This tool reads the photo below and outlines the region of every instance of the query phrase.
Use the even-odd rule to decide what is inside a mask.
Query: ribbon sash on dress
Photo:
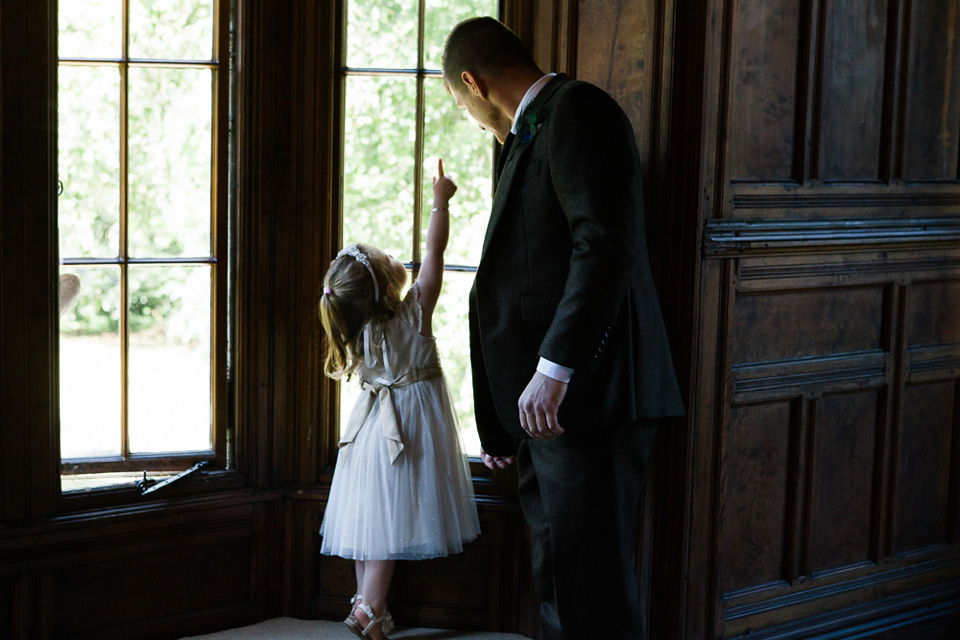
[[[391,463],[394,463],[404,448],[401,435],[399,421],[393,401],[391,390],[420,382],[443,377],[443,370],[439,367],[423,367],[410,370],[392,382],[379,378],[372,380],[361,379],[362,394],[358,402],[366,403],[361,412],[355,407],[348,424],[338,443],[340,449],[345,449],[354,441],[371,409],[375,400],[379,400],[380,418],[383,436],[386,440]]]

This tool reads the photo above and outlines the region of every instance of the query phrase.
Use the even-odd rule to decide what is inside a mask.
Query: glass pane
[[[494,139],[491,133],[482,130],[461,110],[456,107],[455,101],[445,90],[440,78],[427,78],[424,82],[425,100],[423,210],[421,246],[423,246],[432,199],[432,177],[437,175],[437,159],[443,158],[445,172],[451,175],[459,189],[451,201],[450,212],[450,241],[445,256],[446,264],[478,265],[492,202],[493,149]]]
[[[61,455],[63,459],[114,456],[121,454],[121,354],[119,334],[120,300],[120,269],[115,266],[63,266],[61,273],[75,275],[79,280],[79,292],[72,305],[60,315],[60,375]]]
[[[480,447],[473,407],[473,392],[471,375],[468,315],[468,296],[474,280],[474,273],[446,271],[444,275],[444,284],[433,319],[434,332],[441,357],[441,363],[458,417],[462,442],[468,455],[479,456]]]
[[[179,452],[211,449],[211,270],[209,266],[180,266],[130,265],[129,270],[129,316],[130,330],[129,365],[129,433],[131,453]]]
[[[59,70],[58,115],[59,179],[63,184],[63,192],[59,198],[60,258],[90,257],[103,258],[115,257],[119,254],[120,146],[119,103],[120,95],[120,75],[117,67],[90,67],[60,66]]]
[[[133,0],[130,4],[129,49],[130,57],[134,59],[208,60],[213,58],[213,0]]]
[[[412,261],[413,191],[415,136],[415,107],[416,81],[412,78],[348,77],[346,86],[345,147],[343,190],[343,241],[345,245],[355,242],[365,242],[376,246],[406,262]]]
[[[122,0],[61,0],[58,4],[58,55],[62,58],[120,58],[122,54]]]
[[[346,66],[357,68],[377,68],[414,69],[417,64],[417,53],[418,3],[410,0],[348,0],[347,47]]]
[[[426,0],[425,27],[425,49],[424,66],[428,69],[442,69],[442,47],[448,33],[460,22],[471,17],[484,16],[498,17],[498,0],[460,0],[453,2],[446,0]]]
[[[210,255],[211,159],[211,102],[212,72],[207,69],[160,69],[130,68],[129,73],[129,171],[128,203],[130,255],[136,257],[194,257]]]

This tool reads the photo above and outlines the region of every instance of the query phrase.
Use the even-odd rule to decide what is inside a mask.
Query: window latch
[[[143,479],[136,483],[140,491],[141,496],[154,492],[163,487],[171,484],[181,479],[189,476],[195,473],[208,464],[209,461],[201,461],[189,468],[173,476],[166,478],[159,482],[152,479],[147,478],[145,470]]]

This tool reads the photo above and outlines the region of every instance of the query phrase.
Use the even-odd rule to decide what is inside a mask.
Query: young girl
[[[363,388],[343,433],[329,498],[320,532],[323,537],[321,553],[355,560],[357,591],[345,624],[360,638],[385,638],[394,625],[384,603],[396,561],[439,557],[458,552],[480,532],[469,471],[460,446],[456,419],[440,366],[431,321],[441,288],[449,222],[448,202],[458,187],[443,174],[442,159],[433,184],[434,200],[419,277],[402,300],[399,295],[407,279],[404,264],[374,247],[362,244],[348,246],[339,253],[327,272],[318,311],[328,339],[325,373],[335,379],[357,373]]]

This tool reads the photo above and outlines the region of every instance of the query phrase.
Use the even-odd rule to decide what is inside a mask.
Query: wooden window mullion
[[[130,457],[129,428],[129,326],[128,309],[129,305],[128,240],[128,223],[129,185],[128,176],[129,124],[129,25],[130,11],[129,0],[123,0],[121,24],[120,101],[120,193],[119,228],[119,260],[120,282],[119,328],[121,367],[121,458],[126,462]]]

